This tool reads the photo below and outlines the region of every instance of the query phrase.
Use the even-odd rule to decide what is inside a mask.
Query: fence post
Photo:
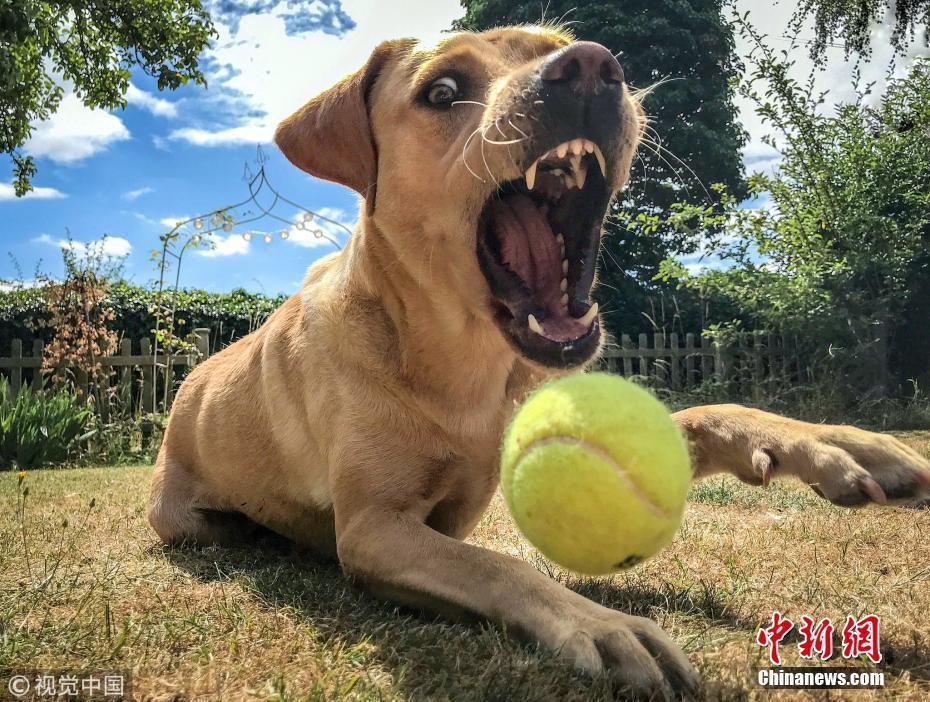
[[[666,341],[664,332],[658,332],[653,335],[654,340],[655,358],[655,374],[657,386],[667,386],[668,378],[668,370],[665,357]]]
[[[644,332],[638,335],[638,347],[640,352],[639,357],[639,375],[648,380],[650,373],[649,362],[644,351],[648,350],[648,337]]]
[[[685,371],[684,386],[687,387],[694,383],[694,377],[695,361],[694,356],[695,352],[694,333],[687,333],[685,339],[686,339],[685,348]]]
[[[42,339],[34,339],[33,343],[32,356],[38,364],[35,368],[32,383],[33,388],[37,391],[41,390],[43,386],[42,361],[44,353],[44,345]]]
[[[633,375],[632,350],[632,344],[630,336],[627,334],[622,334],[621,339],[621,347],[624,351],[623,356],[623,375],[628,378]]]
[[[726,357],[726,353],[723,347],[718,341],[714,341],[712,345],[714,352],[714,370],[717,381],[722,384],[726,382],[728,373]]]
[[[711,380],[712,368],[711,358],[713,354],[712,345],[709,339],[702,332],[701,337],[701,349],[700,354],[702,383]]]
[[[143,338],[140,343],[142,356],[145,357],[141,366],[142,370],[143,385],[142,396],[142,403],[143,411],[154,415],[156,407],[155,390],[155,381],[154,365],[156,360],[152,356],[152,347],[151,342],[148,338]]]
[[[196,338],[196,345],[199,356],[198,363],[207,359],[210,354],[210,328],[197,328],[193,330],[193,332]]]
[[[675,332],[670,333],[670,341],[669,345],[670,351],[671,373],[671,386],[673,390],[680,390],[681,385],[680,380],[680,350],[678,334]]]
[[[22,341],[14,338],[11,342],[11,369],[10,373],[12,396],[18,395],[22,384]]]

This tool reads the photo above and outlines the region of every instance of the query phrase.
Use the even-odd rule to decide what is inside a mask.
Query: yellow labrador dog
[[[604,333],[591,297],[602,222],[612,197],[624,185],[644,122],[643,111],[625,84],[622,69],[608,49],[549,28],[505,28],[479,34],[457,33],[429,48],[407,39],[377,46],[366,65],[282,122],[275,139],[287,158],[310,174],[348,186],[364,197],[360,219],[347,247],[311,266],[301,291],[286,302],[261,329],[209,359],[192,373],[179,391],[152,481],[148,519],[166,542],[227,543],[243,539],[249,526],[260,525],[339,561],[345,571],[375,593],[398,603],[445,615],[477,615],[503,624],[592,673],[606,672],[642,694],[690,695],[699,687],[698,675],[678,647],[652,621],[607,609],[563,587],[524,562],[465,543],[497,486],[499,440],[516,403],[546,377],[581,369],[598,355]],[[812,425],[733,405],[692,408],[674,416],[691,444],[695,477],[725,470],[760,486],[776,475],[796,476],[837,505],[920,498],[930,489],[930,463],[892,438],[847,427]]]

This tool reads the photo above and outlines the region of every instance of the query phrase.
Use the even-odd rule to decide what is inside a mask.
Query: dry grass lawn
[[[432,621],[379,602],[352,587],[332,564],[322,564],[283,548],[262,551],[166,548],[158,542],[143,516],[150,468],[142,467],[30,472],[24,483],[29,487],[23,523],[18,516],[17,474],[0,474],[0,667],[121,668],[131,670],[138,699],[423,700],[608,700],[618,695],[606,680],[590,680],[531,647],[520,645],[493,627]],[[930,509],[842,510],[819,501],[804,487],[783,483],[765,491],[740,485],[731,479],[714,479],[694,489],[685,524],[672,548],[628,574],[602,579],[574,579],[537,557],[515,530],[499,498],[473,537],[475,542],[522,557],[591,598],[619,609],[656,618],[685,649],[704,675],[709,699],[930,699]],[[754,686],[753,668],[766,663],[754,633],[776,608],[794,619],[805,613],[842,620],[848,612],[881,614],[886,689],[851,693],[765,692]],[[903,438],[930,456],[930,432],[914,432]],[[786,648],[786,664],[800,664],[793,639]]]

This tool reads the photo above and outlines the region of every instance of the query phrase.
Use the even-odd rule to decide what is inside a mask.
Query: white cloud
[[[209,76],[208,98],[228,110],[230,100],[240,117],[235,124],[214,128],[194,125],[173,131],[170,138],[202,146],[221,146],[239,143],[264,143],[269,141],[278,122],[302,104],[363,65],[374,48],[385,39],[415,36],[431,41],[463,14],[458,0],[419,0],[405,3],[403,12],[398,12],[396,4],[375,0],[342,0],[341,7],[358,25],[341,36],[320,31],[288,32],[288,22],[293,22],[286,3],[279,3],[269,12],[241,15],[235,29],[218,21],[219,38],[207,54],[217,67]]]
[[[290,228],[288,241],[304,248],[312,248],[322,246],[332,246],[331,239],[334,239],[342,245],[348,237],[347,233],[342,227],[319,218],[315,218],[310,221],[306,221],[302,229],[298,224],[302,220],[298,218],[298,222]],[[323,207],[316,210],[319,215],[344,225],[351,231],[355,224],[342,209],[328,207]],[[330,237],[318,236],[316,231],[322,231]]]
[[[160,220],[159,221],[161,225],[169,229],[173,229],[179,224],[190,219],[191,215],[180,215],[178,216],[173,216],[165,217]]]
[[[183,128],[172,131],[168,138],[176,140],[182,140],[194,145],[207,147],[233,145],[245,143],[252,144],[258,144],[270,142],[274,132],[274,125],[266,125],[254,124],[213,131],[195,128]]]
[[[58,199],[67,197],[68,196],[54,188],[46,187],[35,187],[20,198],[17,198],[13,185],[8,182],[0,182],[0,201],[12,201],[26,199]]]
[[[141,196],[154,192],[154,188],[147,186],[144,187],[124,192],[121,196],[123,200],[130,202],[137,200]]]
[[[151,93],[142,90],[130,83],[126,93],[127,103],[145,110],[157,116],[171,118],[177,117],[178,112],[177,104],[159,97]]]
[[[223,236],[214,234],[206,239],[213,242],[213,248],[207,248],[197,249],[197,254],[201,256],[210,258],[219,257],[224,257],[236,255],[246,255],[250,250],[250,246],[251,242],[246,240],[239,234],[231,234],[227,236]]]
[[[89,242],[83,242],[71,239],[56,239],[47,234],[42,234],[31,241],[35,243],[50,245],[74,252],[78,256],[85,257],[89,255],[119,258],[128,256],[132,251],[132,245],[126,238],[115,236],[105,236]]]
[[[127,139],[131,136],[120,118],[104,110],[87,108],[73,92],[69,92],[62,99],[58,109],[49,120],[36,125],[32,135],[25,145],[25,151],[31,155],[39,157],[46,157],[58,163],[70,163],[85,159],[107,148],[110,144]]]

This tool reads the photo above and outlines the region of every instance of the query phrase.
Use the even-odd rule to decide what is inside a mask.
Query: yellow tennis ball
[[[671,541],[680,524],[691,479],[690,459],[684,437],[662,403],[647,391],[619,377],[599,372],[566,377],[546,384],[529,397],[517,413],[505,435],[502,450],[501,487],[509,509],[521,531],[544,555],[566,568],[582,574],[599,575],[626,569],[657,553]]]

